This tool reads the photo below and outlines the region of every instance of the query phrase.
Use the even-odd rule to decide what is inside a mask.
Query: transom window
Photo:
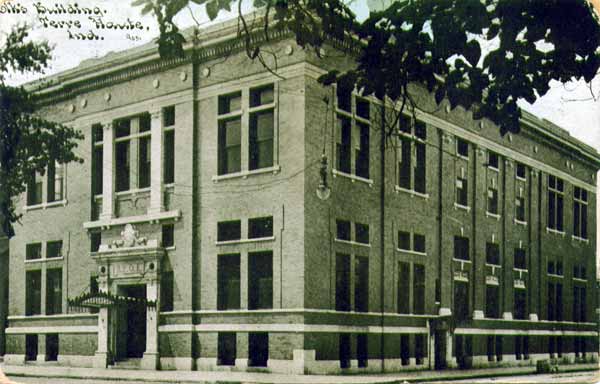
[[[488,167],[494,169],[494,170],[498,170],[499,168],[499,156],[497,153],[489,151],[488,154]]]
[[[425,235],[416,233],[412,233],[404,231],[398,231],[398,244],[397,249],[404,251],[410,251],[425,254],[426,252],[426,242]]]

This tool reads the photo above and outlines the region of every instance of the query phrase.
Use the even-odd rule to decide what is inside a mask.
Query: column
[[[163,168],[164,148],[164,136],[162,120],[162,111],[160,109],[151,113],[151,183],[150,204],[148,210],[148,214],[157,213],[164,211],[164,189],[163,182],[164,172]]]
[[[103,180],[102,203],[102,210],[100,216],[100,220],[109,220],[113,218],[114,214],[114,142],[113,138],[114,136],[113,123],[107,123],[103,125],[103,169],[102,176]]]
[[[99,309],[98,320],[98,349],[95,354],[93,364],[93,368],[106,368],[109,358],[109,316],[109,307],[103,307]],[[99,291],[104,292],[108,292],[108,279],[105,275],[98,278]]]
[[[158,347],[158,321],[159,307],[160,303],[158,302],[159,292],[159,283],[157,278],[147,282],[146,289],[146,297],[148,301],[156,301],[156,306],[154,307],[148,306],[146,310],[147,312],[147,321],[146,328],[147,332],[146,339],[146,348],[141,363],[142,369],[149,370],[154,370],[158,369],[159,358]]]

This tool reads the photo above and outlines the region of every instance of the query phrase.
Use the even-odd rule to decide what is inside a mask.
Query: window
[[[269,355],[269,340],[268,333],[261,332],[259,333],[248,333],[249,355],[248,366],[253,367],[266,367]]]
[[[59,339],[58,334],[46,334],[45,339],[45,355],[46,361],[57,361],[58,357],[59,347]]]
[[[358,368],[364,368],[368,366],[368,334],[357,334],[357,352]]]
[[[520,163],[517,162],[516,167],[516,177],[520,179],[526,180],[526,167],[524,164]]]
[[[357,223],[355,223],[355,234],[356,242],[364,244],[369,244],[369,225],[365,224]]]
[[[547,315],[547,320],[554,321],[562,321],[563,317],[562,316],[563,312],[562,311],[563,304],[562,303],[562,283],[550,282],[549,281],[547,293],[548,294]]]
[[[495,336],[490,335],[488,336],[487,337],[487,357],[489,362],[493,362],[495,359],[494,360],[495,350]]]
[[[274,110],[263,111],[250,114],[249,143],[249,169],[252,170],[271,167],[273,166],[274,134]]]
[[[425,236],[421,234],[416,233],[412,234],[412,246],[411,243],[411,233],[402,231],[398,231],[398,249],[401,250],[410,251],[419,253],[424,254],[426,253],[426,243]]]
[[[398,231],[398,248],[402,250],[411,250],[411,245],[410,240],[411,242],[411,236],[409,232]]]
[[[573,288],[573,322],[585,322],[587,318],[586,313],[586,287],[578,284],[575,284]]]
[[[242,96],[241,92],[237,92],[226,95],[219,96],[218,103],[218,115],[224,115],[234,113],[241,110],[241,106]]]
[[[165,127],[170,127],[175,125],[175,106],[170,106],[162,109],[163,125]]]
[[[150,187],[151,177],[151,136],[146,136],[139,139],[139,143],[138,170],[138,188],[145,188]]]
[[[90,235],[90,252],[98,252],[101,244],[102,238],[101,231],[96,231],[98,232],[91,232]]]
[[[42,203],[42,191],[43,183],[40,177],[37,173],[33,173],[29,178],[27,185],[27,206],[37,205]]]
[[[453,300],[454,306],[453,311],[455,315],[456,320],[459,321],[467,320],[469,316],[469,286],[467,282],[459,281],[454,279],[454,296]]]
[[[459,205],[464,206],[468,206],[468,182],[466,178],[462,177],[457,177],[456,182],[456,203]]]
[[[486,287],[486,293],[485,316],[487,318],[498,318],[500,314],[499,306],[500,308],[499,287],[496,285],[491,285],[487,284]]]
[[[344,369],[346,368],[350,368],[351,350],[351,345],[350,334],[345,333],[341,333],[339,336],[339,354],[340,368]]]
[[[272,216],[268,217],[254,218],[248,220],[248,239],[259,238],[267,238],[273,236],[273,220]]]
[[[400,125],[399,129],[397,158],[398,168],[398,186],[403,189],[410,190],[421,193],[426,193],[426,125],[421,121],[402,116],[399,121]]]
[[[500,265],[500,253],[499,244],[495,243],[488,243],[490,242],[486,243],[486,263],[489,264],[496,265]]]
[[[488,188],[487,210],[489,213],[497,215],[498,213],[498,190],[495,188]]]
[[[62,269],[58,268],[59,269],[51,269],[47,270],[46,279],[46,314],[49,315],[59,314],[62,313]]]
[[[488,167],[493,169],[498,170],[499,168],[499,158],[498,154],[490,151],[488,153]]]
[[[557,259],[553,260],[548,260],[547,269],[548,274],[556,275],[561,276],[563,275],[563,265],[561,260]]]
[[[521,222],[525,222],[526,221],[525,212],[525,199],[522,197],[516,197],[515,202],[515,219]]]
[[[456,236],[454,238],[454,258],[461,260],[470,260],[469,249],[469,239],[464,237]]]
[[[457,155],[465,158],[469,158],[469,143],[464,140],[460,138],[457,138],[456,145],[456,147]]]
[[[399,262],[398,267],[398,293],[397,298],[398,313],[402,313],[406,314],[410,313],[410,264],[406,262]]]
[[[235,365],[236,355],[236,333],[227,333],[219,332],[218,335],[218,354],[217,365],[222,365],[231,366]]]
[[[252,310],[261,309],[269,309],[273,307],[273,267],[272,263],[273,257],[272,251],[249,253],[248,256],[249,261],[248,282],[248,309]]]
[[[222,120],[219,122],[218,155],[218,174],[222,175],[239,172],[241,171],[241,118],[234,118],[227,120]]]
[[[409,365],[410,361],[410,339],[408,334],[402,334],[400,338],[400,350],[401,364],[404,366]]]
[[[350,311],[350,302],[351,304],[350,295],[350,256],[346,254],[342,254],[338,253],[336,256],[336,311]]]
[[[131,119],[123,119],[115,122],[115,168],[116,172],[115,177],[115,187],[117,192],[122,191],[130,190],[130,145],[131,125]]]
[[[348,174],[352,174],[365,179],[370,179],[370,104],[368,100],[360,97],[352,97],[352,93],[338,88],[337,99],[336,151],[336,170]]]
[[[415,337],[415,361],[416,365],[423,365],[426,351],[425,344],[425,336],[422,334],[416,334]]]
[[[580,238],[584,239],[588,239],[587,222],[588,194],[586,190],[578,187],[574,187],[573,219],[573,235]]]
[[[28,361],[35,361],[37,360],[38,350],[38,335],[36,334],[26,334],[25,337],[25,343],[26,341],[25,350],[25,360]]]
[[[162,246],[165,248],[172,247],[175,245],[174,242],[175,241],[174,236],[174,224],[163,224],[162,227]]]
[[[240,254],[231,254],[227,255],[218,255],[218,275],[217,310],[240,309]]]
[[[64,168],[62,164],[52,161],[51,161],[47,168],[47,201],[50,202],[61,201],[64,197]]]
[[[40,243],[32,243],[30,244],[26,244],[26,260],[32,260],[41,259],[42,244]]]
[[[47,242],[47,246],[46,255],[47,258],[58,258],[62,257],[62,241],[54,241],[50,242]]]
[[[164,134],[164,157],[163,182],[166,184],[170,184],[174,183],[175,169],[175,125],[176,121],[175,106],[170,106],[162,109],[162,115]]]
[[[514,301],[513,305],[514,309],[514,318],[520,320],[526,320],[528,312],[527,303],[526,290],[522,289],[514,289]]]
[[[241,220],[237,220],[233,221],[219,222],[218,224],[217,237],[217,241],[221,242],[226,241],[232,241],[241,239]]]
[[[414,264],[413,267],[413,314],[425,314],[425,267],[420,264]]]
[[[343,220],[336,220],[336,224],[337,232],[336,238],[339,240],[343,240],[350,241],[351,239],[351,225],[349,221]]]
[[[526,253],[525,249],[519,248],[515,248],[514,251],[514,268],[517,269],[521,269],[528,270],[527,266]]]
[[[368,312],[369,302],[369,259],[366,257],[355,256],[355,288],[354,292],[355,306],[354,310],[357,312]]]
[[[564,185],[563,180],[549,174],[548,179],[548,228],[559,231],[563,231],[563,205]]]
[[[174,275],[173,271],[165,271],[161,273],[160,290],[160,312],[168,312],[173,311],[174,297]]]
[[[420,234],[415,233],[413,236],[413,247],[415,252],[424,253],[426,252],[425,241],[425,236]]]
[[[91,164],[92,186],[92,191],[93,195],[101,195],[103,191],[103,128],[101,124],[94,124],[92,127],[92,159]]]
[[[579,265],[575,264],[573,268],[573,277],[576,278],[584,280],[586,279],[586,269],[585,265]]]
[[[496,344],[495,347],[496,357],[496,361],[498,362],[502,361],[503,357],[503,340],[502,336],[499,336],[499,335],[495,337]]]
[[[37,315],[41,314],[41,270],[36,270],[34,271],[27,271],[26,274],[25,285],[26,283],[26,295],[25,312],[26,316]]]

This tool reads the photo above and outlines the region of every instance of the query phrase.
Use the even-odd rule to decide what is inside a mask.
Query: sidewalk
[[[35,377],[123,381],[135,381],[169,383],[225,383],[314,384],[337,383],[343,384],[364,383],[395,383],[452,380],[490,377],[524,375],[535,373],[535,366],[523,367],[462,370],[426,371],[388,374],[350,375],[293,375],[262,373],[240,372],[188,371],[155,371],[104,369],[38,366],[31,365],[21,366],[6,366],[0,363],[0,370],[9,377],[14,379],[18,377]],[[566,372],[598,370],[598,364],[562,365],[559,372]]]

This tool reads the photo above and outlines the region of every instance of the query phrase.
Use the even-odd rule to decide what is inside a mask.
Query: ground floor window
[[[46,334],[45,345],[46,349],[45,352],[45,356],[47,361],[57,361],[58,357],[59,349],[59,338],[58,334]]]
[[[25,338],[25,360],[28,361],[34,361],[37,359],[38,349],[38,335],[36,334],[27,334]]]
[[[269,342],[268,333],[249,333],[249,360],[248,365],[252,367],[266,367],[268,359],[269,351]]]
[[[425,351],[425,336],[423,335],[415,335],[415,351],[416,365],[423,365],[424,363]]]
[[[400,350],[401,364],[405,366],[410,364],[409,363],[410,351],[410,346],[409,335],[401,335],[400,341],[401,345],[400,346]]]
[[[218,333],[218,358],[217,365],[227,365],[231,366],[235,365],[236,353],[236,333]]]
[[[339,354],[340,368],[344,369],[350,367],[351,347],[350,334],[339,334]]]
[[[368,334],[357,334],[357,350],[358,368],[364,368],[368,366]]]

